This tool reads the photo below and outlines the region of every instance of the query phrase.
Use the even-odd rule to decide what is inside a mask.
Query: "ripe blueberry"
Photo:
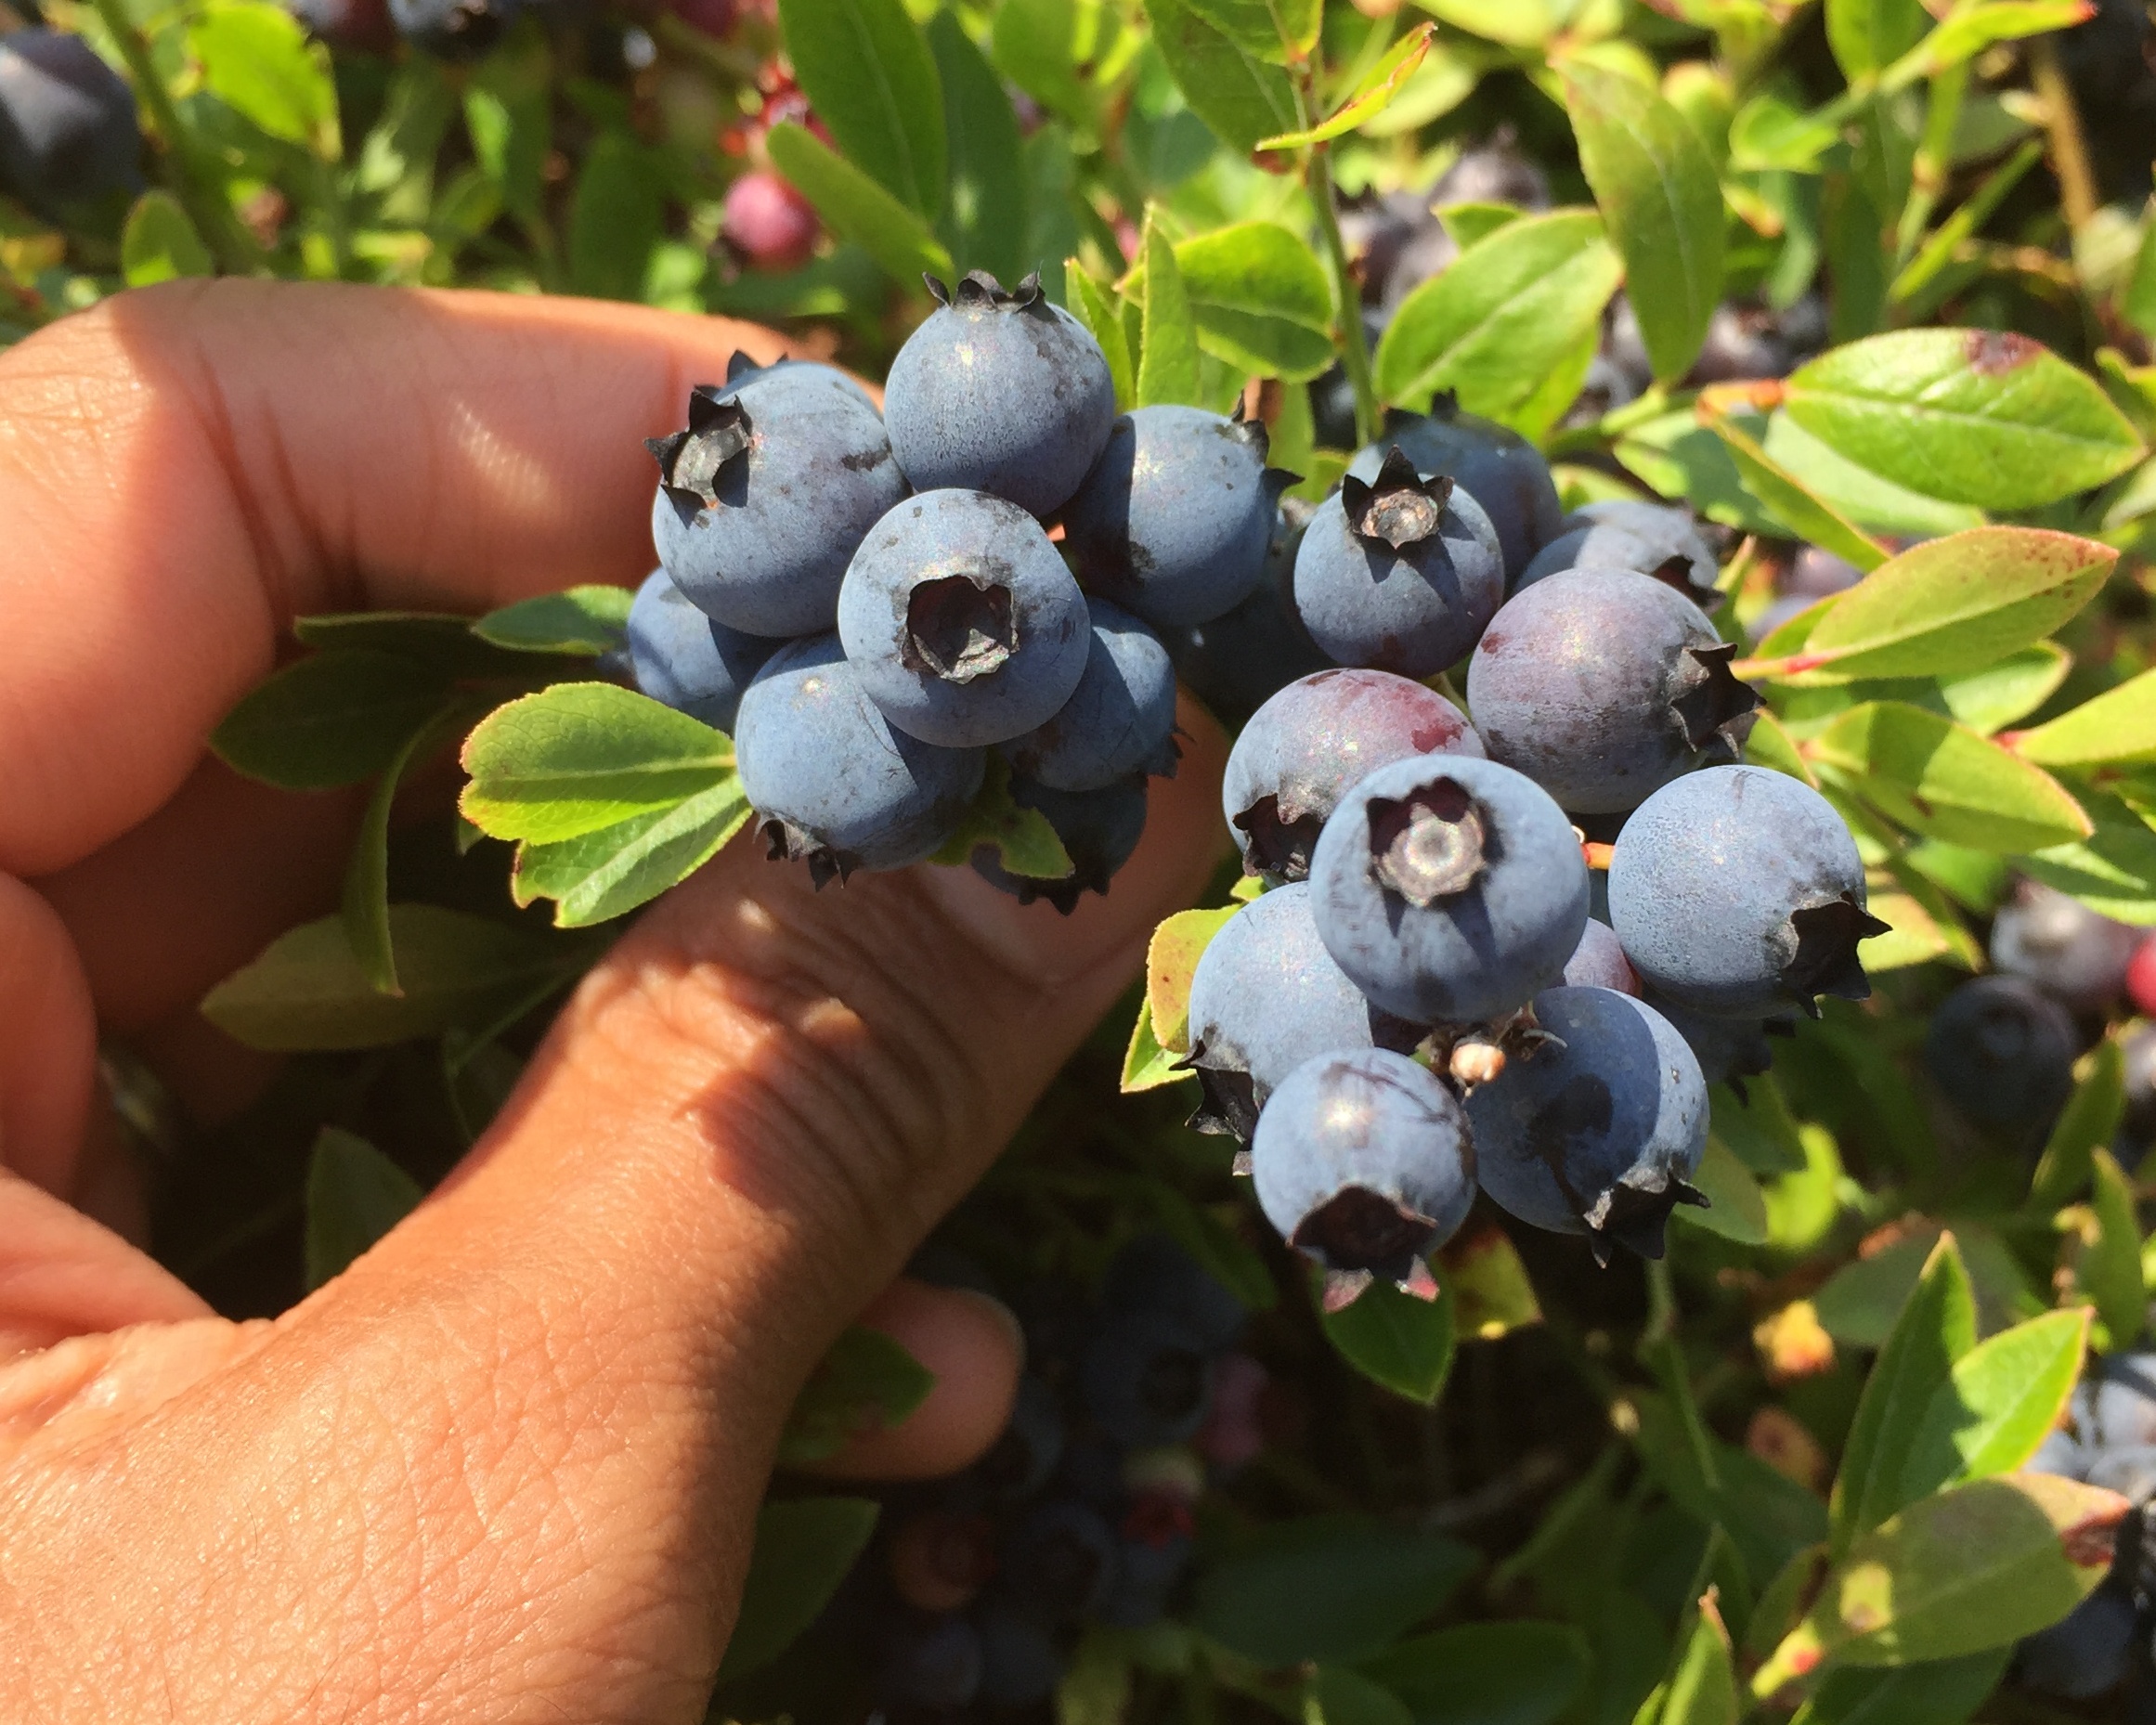
[[[1133,1448],[1178,1444],[1191,1437],[1202,1422],[1210,1391],[1212,1352],[1191,1329],[1159,1311],[1109,1316],[1091,1338],[1081,1361],[1080,1384],[1087,1414],[1111,1440]]]
[[[1459,1102],[1432,1072],[1401,1054],[1376,1049],[1318,1056],[1294,1070],[1273,1093],[1253,1139],[1251,1164],[1256,1194],[1267,1220],[1293,1247],[1344,1281],[1332,1284],[1335,1303],[1375,1278],[1413,1287],[1427,1278],[1422,1260],[1460,1228],[1474,1199],[1474,1155]]]
[[[991,1449],[972,1470],[994,1503],[1012,1503],[1033,1497],[1053,1474],[1064,1450],[1065,1430],[1058,1397],[1043,1380],[1030,1373],[1020,1378],[1008,1423]]]
[[[1088,603],[1092,635],[1083,672],[1073,693],[1051,719],[1001,746],[1017,773],[1050,788],[1075,792],[1099,789],[1134,774],[1174,775],[1179,752],[1174,739],[1175,717],[1175,671],[1164,643],[1143,621],[1107,601],[1096,598]]]
[[[1215,619],[1167,636],[1181,681],[1227,726],[1239,724],[1273,694],[1299,677],[1328,668],[1331,662],[1314,643],[1295,609],[1292,590],[1293,560],[1308,513],[1307,507],[1293,499],[1284,502],[1268,546],[1264,574],[1257,588],[1235,608]]]
[[[1564,531],[1542,546],[1514,583],[1514,591],[1565,570],[1627,571],[1651,577],[1671,587],[1704,611],[1713,612],[1724,600],[1716,584],[1719,567],[1687,511],[1636,501],[1608,500],[1589,504],[1565,518]]]
[[[1537,1024],[1552,1038],[1509,1060],[1500,1075],[1470,1091],[1465,1106],[1474,1136],[1479,1184],[1502,1209],[1536,1227],[1589,1236],[1598,1260],[1606,1262],[1611,1241],[1649,1258],[1662,1257],[1667,1219],[1676,1202],[1705,1204],[1706,1199],[1687,1184],[1704,1156],[1708,1126],[1707,1086],[1697,1059],[1669,1021],[1643,1002],[1607,988],[1560,987],[1539,993],[1532,1003]]]
[[[1052,720],[1076,690],[1085,671],[1093,641],[1085,599],[1039,523],[1012,502],[978,491],[925,491],[896,505],[871,527],[847,568],[838,602],[838,633],[864,689],[896,727],[925,741],[954,747],[993,744],[1018,737]]]
[[[742,634],[716,622],[684,598],[662,568],[648,577],[639,590],[628,619],[627,639],[636,683],[642,693],[731,734],[743,694],[755,674],[784,642],[772,638]]]
[[[688,429],[648,443],[662,470],[653,507],[653,534],[660,561],[686,597],[721,623],[743,632],[784,637],[821,631],[833,626],[841,579],[862,538],[907,491],[875,409],[852,381],[827,366],[786,362],[758,370],[737,354],[725,385],[700,385],[690,396]]]
[[[1607,924],[1591,917],[1586,925],[1575,952],[1565,966],[1562,984],[1565,987],[1597,987],[1638,997],[1642,986],[1613,929]]]
[[[1112,381],[1098,344],[1074,318],[1045,298],[1036,277],[1030,276],[1012,292],[1005,292],[992,277],[976,270],[949,293],[932,279],[928,285],[942,305],[910,335],[890,365],[886,388],[886,422],[900,467],[916,490],[956,487],[990,492],[1038,515],[1052,512],[1071,498],[1108,442],[1115,414]]]
[[[1539,548],[1560,531],[1563,512],[1548,463],[1534,445],[1503,426],[1459,409],[1449,394],[1440,396],[1428,416],[1405,418],[1391,425],[1378,442],[1358,451],[1347,473],[1367,485],[1375,480],[1388,449],[1398,447],[1421,473],[1448,475],[1485,510],[1501,549],[1506,577],[1515,580]]]
[[[2147,1636],[2129,1589],[2114,1577],[2108,1577],[2064,1617],[2018,1644],[2014,1670],[2020,1683],[2044,1694],[2070,1701],[2088,1701],[2115,1690],[2135,1667],[2136,1640]]]
[[[1649,988],[1693,1010],[1721,1017],[1764,1018],[1796,1006],[1816,1017],[1819,993],[1863,1000],[1869,992],[1857,945],[1888,927],[1867,913],[1863,864],[1848,828],[1826,798],[1794,778],[1760,768],[1714,766],[1676,779],[1648,798],[1629,819],[1614,846],[1608,887],[1611,921],[1633,966]]]
[[[1467,678],[1467,697],[1488,756],[1528,774],[1567,810],[1583,813],[1619,812],[1635,807],[1661,785],[1700,766],[1735,762],[1760,704],[1757,693],[1729,671],[1735,646],[1721,642],[1704,613],[1670,588],[1641,573],[1566,571],[1524,588],[1499,612],[1474,650]]]
[[[50,220],[64,221],[72,216],[112,216],[143,183],[140,168],[142,143],[132,90],[81,36],[31,27],[0,37],[0,184]]]
[[[1409,457],[1395,449],[1368,484],[1352,472],[1312,516],[1297,552],[1293,577],[1297,611],[1315,643],[1337,663],[1421,677],[1444,669],[1470,651],[1503,600],[1504,569],[1497,538],[1478,501],[1448,478],[1420,473]]]
[[[2115,1003],[2125,985],[2127,972],[2142,941],[2142,932],[2095,912],[2063,892],[2034,881],[2021,881],[1994,917],[1988,949],[1995,969],[2025,979],[2074,1012],[2103,1012]]]
[[[2023,979],[1995,975],[1972,979],[1958,985],[1935,1011],[1923,1044],[1926,1065],[1945,1098],[1972,1123],[2010,1138],[2027,1138],[2046,1128],[2070,1092],[2078,1041],[2071,1018],[2059,1005]]]
[[[1379,765],[1418,755],[1483,756],[1483,743],[1453,704],[1418,681],[1385,671],[1333,668],[1287,684],[1265,702],[1238,736],[1224,772],[1223,809],[1248,871],[1274,882],[1305,879],[1319,830],[1348,787]]]
[[[1248,1142],[1267,1098],[1287,1075],[1318,1055],[1350,1053],[1375,1046],[1407,1053],[1420,1039],[1422,1031],[1372,1005],[1328,953],[1313,920],[1311,886],[1301,882],[1267,891],[1235,914],[1210,940],[1194,973],[1189,1000],[1189,1063],[1199,1073],[1205,1099],[1193,1123]]]
[[[1095,791],[1059,792],[1023,779],[1011,780],[1011,798],[1021,807],[1039,811],[1056,832],[1074,867],[1072,875],[1055,879],[1036,879],[1008,873],[994,847],[977,847],[969,860],[976,872],[1025,904],[1043,899],[1069,915],[1085,891],[1106,895],[1111,879],[1135,850],[1144,830],[1147,798],[1144,778],[1136,776]]]
[[[1355,785],[1326,823],[1312,862],[1313,912],[1318,933],[1337,963],[1377,1005],[1414,1023],[1484,1021],[1510,1013],[1557,980],[1578,943],[1589,914],[1589,875],[1570,822],[1548,795],[1523,775],[1494,762],[1462,758],[1420,757],[1382,767]]]
[[[1295,477],[1265,466],[1268,442],[1264,425],[1185,406],[1143,407],[1118,418],[1098,459],[1061,512],[1069,547],[1084,584],[1162,627],[1198,625],[1220,617],[1249,596],[1260,581],[1277,517],[1279,492]]]
[[[981,785],[985,766],[982,751],[939,748],[893,729],[864,692],[834,633],[788,643],[765,664],[741,699],[735,733],[740,777],[773,855],[807,860],[817,884],[857,868],[891,869],[920,861],[949,838]]]

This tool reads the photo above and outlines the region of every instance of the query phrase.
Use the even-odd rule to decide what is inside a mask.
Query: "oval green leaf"
[[[2022,758],[2047,766],[2083,767],[2107,763],[2156,759],[2156,671],[2146,672],[2085,702],[2057,719],[2011,739],[2011,746]]]
[[[1298,382],[1318,375],[1332,361],[1331,290],[1323,270],[1306,243],[1277,222],[1233,224],[1175,245],[1173,253],[1194,322],[1199,348],[1244,371]]]
[[[303,658],[277,672],[241,699],[209,738],[212,750],[236,772],[288,790],[325,789],[359,783],[389,766],[439,707],[448,689],[448,678],[437,667],[400,655],[364,650],[327,652]]]
[[[824,1608],[865,1547],[879,1517],[880,1506],[872,1498],[817,1497],[765,1503],[758,1513],[751,1555],[742,1589],[741,1602],[717,1679],[723,1684],[766,1666],[796,1640]]]
[[[936,62],[923,33],[899,0],[778,0],[779,20],[798,81],[848,162],[869,175],[909,209],[932,221],[942,206],[947,169],[943,106]]]
[[[317,1290],[344,1271],[416,1207],[424,1194],[417,1182],[402,1168],[364,1137],[330,1125],[317,1136],[308,1165],[305,1195],[304,1271],[306,1289]]]
[[[1897,701],[1860,705],[1837,718],[1810,746],[1814,762],[1850,774],[1863,798],[1911,830],[1953,843],[2012,855],[2086,837],[2094,828],[2077,802],[2055,779],[1996,744],[1929,710]]]
[[[1435,1300],[1425,1300],[1380,1280],[1371,1282],[1350,1304],[1321,1316],[1321,1325],[1335,1349],[1365,1377],[1408,1399],[1426,1405],[1435,1404],[1448,1373],[1455,1348],[1454,1294],[1447,1286]]]
[[[766,136],[767,149],[777,171],[811,202],[834,231],[861,247],[891,276],[912,288],[925,273],[948,280],[955,275],[951,256],[917,213],[796,123],[788,120],[772,127]]]
[[[1005,284],[1015,285],[1034,264],[1025,255],[1030,200],[1020,127],[1001,79],[951,10],[942,10],[929,26],[929,41],[940,73],[949,162],[949,183],[942,212],[941,232],[959,272],[983,267]]]
[[[1901,1496],[1911,1502],[1951,1485],[2015,1471],[2025,1463],[2056,1425],[2080,1371],[2090,1325],[2085,1311],[2046,1313],[1985,1340],[1955,1362],[1948,1382],[1939,1387],[1911,1438],[1902,1473]]]
[[[1292,129],[1300,123],[1293,89],[1284,70],[1245,51],[1182,0],[1151,0],[1147,8],[1152,29],[1152,40],[1190,108],[1222,141],[1242,153],[1253,150],[1262,139]]]
[[[130,211],[122,236],[121,265],[127,286],[137,287],[183,277],[207,277],[214,272],[214,261],[181,203],[168,192],[153,189],[138,198]]]
[[[1548,1725],[1564,1715],[1586,1688],[1593,1666],[1586,1638],[1572,1625],[1517,1620],[1456,1626],[1403,1641],[1361,1667],[1408,1704],[1417,1725]]]

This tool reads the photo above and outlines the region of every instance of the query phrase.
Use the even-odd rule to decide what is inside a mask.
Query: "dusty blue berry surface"
[[[1994,975],[1968,979],[1951,992],[1933,1015],[1924,1043],[1925,1065],[1950,1106],[1978,1126],[2008,1136],[2023,1136],[2047,1126],[2072,1089],[2073,1063],[2081,1043],[2070,1016],[2062,1006],[2023,978]]]
[[[142,141],[131,88],[80,35],[31,27],[0,36],[0,185],[56,221],[71,216],[112,218],[142,184]]]
[[[1451,409],[1396,421],[1376,442],[1358,451],[1347,472],[1365,483],[1374,479],[1389,450],[1397,447],[1421,472],[1448,475],[1483,508],[1497,536],[1508,577],[1516,578],[1541,545],[1560,532],[1563,512],[1548,462],[1533,444],[1507,428],[1470,413]]]
[[[1097,596],[1087,602],[1092,634],[1084,670],[1072,694],[1047,721],[1001,746],[1016,772],[1049,788],[1069,791],[1097,790],[1134,773],[1172,776],[1179,755],[1175,742],[1176,675],[1166,644],[1142,619]]]
[[[1565,518],[1565,530],[1545,544],[1513,583],[1516,591],[1559,572],[1570,570],[1628,571],[1656,577],[1711,613],[1724,599],[1715,585],[1718,569],[1713,554],[1686,512],[1646,503],[1613,501],[1589,504]]]
[[[716,622],[684,598],[663,569],[653,573],[639,589],[627,623],[627,642],[636,684],[642,693],[730,734],[734,728],[741,697],[755,674],[784,643],[773,638],[743,634]]]
[[[1232,610],[1205,623],[1164,633],[1182,681],[1228,728],[1237,725],[1275,693],[1297,678],[1331,666],[1331,660],[1314,643],[1295,609],[1292,588],[1293,561],[1307,517],[1305,505],[1284,506],[1268,544],[1264,573],[1256,589]],[[1285,508],[1296,511],[1292,520]]]

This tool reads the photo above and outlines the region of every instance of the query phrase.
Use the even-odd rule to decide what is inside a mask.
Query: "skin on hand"
[[[938,1387],[903,1428],[864,1442],[832,1469],[893,1476],[957,1467],[991,1440],[1007,1409],[1020,1349],[1007,1317],[976,1298],[890,1279],[1136,967],[1152,921],[1194,895],[1214,859],[1218,736],[1194,709],[1179,777],[1155,785],[1148,837],[1112,892],[1067,919],[1001,898],[965,871],[918,869],[825,892],[738,843],[643,916],[576,992],[492,1129],[431,1200],[348,1272],[278,1320],[232,1325],[77,1203],[124,1226],[135,1210],[94,1091],[95,1034],[121,1034],[207,1107],[243,1093],[253,1070],[194,1013],[202,992],[288,926],[332,905],[357,806],[350,797],[295,798],[240,782],[204,756],[209,730],[276,661],[294,615],[373,606],[474,611],[577,582],[632,583],[648,571],[650,471],[640,439],[675,425],[690,383],[721,375],[734,347],[768,359],[778,338],[722,321],[564,301],[194,281],[123,295],[0,357],[0,609],[13,668],[0,698],[0,1718],[52,1721],[696,1721],[726,1638],[756,1506],[787,1407],[825,1344],[863,1309],[938,1372]]]

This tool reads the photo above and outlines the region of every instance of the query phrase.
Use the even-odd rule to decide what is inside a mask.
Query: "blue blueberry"
[[[1730,672],[1735,646],[1721,642],[1705,614],[1671,588],[1643,574],[1568,570],[1525,588],[1500,609],[1474,650],[1467,678],[1467,698],[1488,756],[1534,778],[1566,810],[1581,813],[1624,812],[1676,776],[1699,767],[1737,761],[1760,699]]]
[[[1112,379],[1095,338],[1075,318],[1046,299],[1034,275],[1007,294],[990,275],[975,270],[950,293],[932,279],[928,285],[942,304],[906,340],[889,368],[884,413],[899,465],[916,489],[963,488],[988,492],[1041,516],[1070,499],[1107,444],[1115,417]]]
[[[1269,543],[1263,577],[1249,597],[1221,617],[1170,634],[1169,642],[1180,678],[1226,726],[1234,728],[1273,694],[1297,678],[1330,667],[1331,662],[1311,640],[1295,609],[1292,590],[1293,561],[1309,511],[1296,499],[1286,499]]]
[[[1018,1709],[1035,1708],[1052,1698],[1067,1667],[1062,1652],[1048,1630],[1033,1619],[994,1600],[975,1614],[975,1625],[981,1653],[981,1670],[977,1699],[992,1707]]]
[[[1648,988],[1692,1010],[1722,1017],[1765,1018],[1797,1007],[1816,1017],[1815,995],[1862,999],[1869,994],[1857,943],[1886,929],[1867,910],[1863,864],[1846,825],[1826,798],[1796,779],[1762,768],[1715,766],[1677,778],[1647,798],[1630,818],[1614,845],[1608,886],[1611,920],[1630,960]]]
[[[848,566],[838,601],[838,629],[863,688],[899,730],[943,746],[974,746],[1015,739],[1053,719],[1079,687],[1094,642],[1086,601],[1039,522],[1006,499],[971,490],[923,491],[899,503],[871,527]]]
[[[1358,451],[1347,474],[1366,484],[1374,482],[1389,449],[1397,446],[1421,473],[1450,476],[1485,512],[1501,549],[1506,577],[1515,580],[1540,546],[1560,532],[1563,512],[1548,463],[1533,444],[1504,427],[1462,410],[1446,394],[1427,416],[1404,418],[1392,422],[1380,441]]]
[[[1120,1315],[1155,1314],[1163,1316],[1189,1331],[1209,1353],[1233,1345],[1243,1329],[1248,1316],[1240,1301],[1165,1233],[1149,1229],[1136,1235],[1120,1248],[1105,1274],[1098,1297],[1101,1311]]]
[[[1625,954],[1613,928],[1591,916],[1571,958],[1565,966],[1562,981],[1565,987],[1599,987],[1635,996],[1641,992],[1640,981]]]
[[[133,93],[126,83],[80,36],[31,27],[0,36],[0,184],[49,220],[114,219],[143,183],[140,163],[142,143]]]
[[[1275,526],[1279,491],[1295,477],[1266,467],[1268,441],[1264,425],[1191,407],[1167,405],[1140,408],[1117,419],[1104,451],[1061,512],[1068,547],[1084,584],[1162,627],[1198,625],[1220,617],[1248,597],[1260,582]]]
[[[1209,1395],[1213,1351],[1194,1330],[1165,1313],[1139,1312],[1107,1316],[1088,1344],[1082,1360],[1079,1381],[1086,1413],[1113,1442],[1134,1448],[1185,1443],[1202,1424]]]
[[[1589,875],[1570,822],[1547,794],[1524,776],[1498,763],[1465,758],[1422,757],[1383,766],[1357,784],[1325,824],[1312,864],[1313,912],[1318,930],[1336,962],[1377,1005],[1413,1023],[1478,1022],[1507,1015],[1558,980],[1578,944],[1589,913]]]
[[[1011,781],[1011,797],[1021,807],[1037,810],[1048,820],[1074,865],[1072,875],[1055,879],[1035,879],[1007,872],[994,847],[977,847],[969,861],[977,874],[1026,904],[1043,899],[1065,914],[1072,914],[1084,892],[1108,893],[1110,880],[1134,852],[1144,831],[1147,798],[1145,780],[1135,777],[1096,791],[1060,793],[1019,778]]]
[[[1990,958],[1996,970],[2023,978],[2074,1012],[2098,1013],[2109,1009],[2124,988],[2127,970],[2145,933],[2100,914],[2066,894],[2038,882],[2024,880],[1995,914],[1989,942]]]
[[[1224,772],[1221,799],[1231,835],[1241,852],[1246,871],[1276,882],[1305,879],[1319,831],[1349,786],[1380,765],[1419,755],[1483,756],[1483,743],[1454,704],[1417,681],[1387,671],[1333,668],[1306,676],[1276,692],[1253,715],[1237,738]]]
[[[639,589],[626,626],[628,649],[637,687],[643,694],[732,734],[742,696],[754,676],[784,642],[769,637],[747,635],[717,623],[685,599],[663,569],[654,573]]]
[[[1251,1166],[1258,1201],[1270,1224],[1297,1250],[1333,1274],[1412,1284],[1422,1258],[1458,1231],[1474,1200],[1474,1152],[1459,1102],[1438,1078],[1405,1056],[1376,1048],[1319,1056],[1296,1068],[1273,1092],[1252,1139]]]
[[[962,1708],[975,1697],[982,1675],[982,1651],[975,1628],[961,1615],[912,1615],[889,1630],[878,1688],[889,1702],[932,1709]]]
[[[1192,1124],[1249,1141],[1266,1099],[1288,1074],[1318,1055],[1353,1053],[1374,1046],[1403,1052],[1412,1050],[1423,1032],[1371,1004],[1329,953],[1314,922],[1312,888],[1299,882],[1266,892],[1237,912],[1210,940],[1197,966],[1189,995],[1189,1063],[1200,1074],[1205,1099]]]
[[[1498,539],[1476,499],[1444,476],[1427,477],[1396,449],[1368,484],[1351,473],[1311,517],[1295,558],[1294,590],[1297,612],[1315,643],[1339,665],[1380,668],[1413,678],[1439,672],[1469,653],[1502,602],[1505,577]]]
[[[1639,501],[1608,500],[1585,505],[1564,519],[1564,530],[1542,546],[1514,583],[1515,592],[1561,570],[1630,571],[1662,581],[1706,611],[1713,612],[1725,599],[1716,585],[1719,571],[1715,559],[1688,511]]]
[[[648,443],[662,470],[651,520],[659,560],[685,596],[721,623],[745,633],[786,637],[833,628],[842,578],[863,537],[908,492],[878,416],[856,384],[831,367],[788,362],[757,370],[737,355],[725,385],[700,385],[690,393],[688,429]]]
[[[1001,1597],[1028,1616],[1048,1623],[1072,1622],[1089,1616],[1106,1598],[1116,1581],[1120,1541],[1099,1512],[1082,1501],[1067,1498],[1043,1501],[1022,1517],[1008,1536],[1003,1551]]]
[[[2139,1632],[2137,1609],[2128,1588],[2109,1577],[2059,1621],[2018,1644],[2014,1667],[2020,1683],[2044,1694],[2070,1701],[2090,1701],[2117,1688],[2134,1668],[2136,1643]]]
[[[1951,992],[1932,1015],[1924,1044],[1925,1063],[1945,1100],[1974,1124],[2009,1137],[2028,1137],[2046,1129],[2070,1093],[2079,1040],[2070,1017],[2058,1003],[2023,979],[1994,975],[1965,980]]]
[[[807,860],[817,884],[857,868],[892,869],[925,859],[951,837],[981,785],[985,764],[982,750],[941,749],[893,729],[864,694],[834,633],[784,646],[757,675],[741,700],[735,733],[739,774],[773,855]]]
[[[995,1503],[1016,1503],[1035,1495],[1053,1474],[1064,1450],[1065,1430],[1059,1403],[1055,1394],[1042,1379],[1030,1373],[1020,1377],[1009,1420],[991,1449],[974,1467],[973,1472]]]
[[[1500,1074],[1471,1090],[1465,1104],[1476,1148],[1477,1178],[1494,1201],[1521,1221],[1551,1231],[1588,1235],[1603,1262],[1612,1241],[1651,1259],[1662,1257],[1667,1219],[1676,1202],[1705,1204],[1706,1199],[1687,1184],[1704,1156],[1709,1118],[1706,1082],[1696,1057],[1668,1020],[1639,999],[1604,988],[1559,987],[1537,994],[1532,1005],[1537,1023],[1552,1038],[1509,1058]]]
[[[1088,603],[1092,637],[1078,686],[1053,718],[1001,746],[1017,773],[1052,789],[1074,792],[1097,790],[1136,774],[1173,776],[1180,752],[1174,739],[1176,694],[1175,671],[1164,643],[1143,621],[1107,601],[1095,598]]]
[[[1648,1003],[1668,1020],[1691,1047],[1709,1085],[1727,1082],[1742,1092],[1744,1079],[1765,1074],[1773,1065],[1773,1038],[1794,1035],[1793,1022],[1786,1017],[1758,1018],[1719,1018],[1689,1010],[1664,997],[1653,996]]]

